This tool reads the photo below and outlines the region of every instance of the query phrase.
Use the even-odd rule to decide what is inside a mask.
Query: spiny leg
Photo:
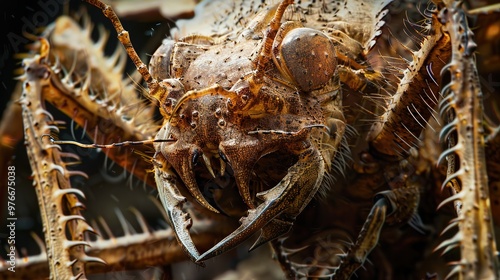
[[[257,67],[256,71],[254,75],[254,81],[257,83],[261,83],[269,64],[272,60],[272,48],[273,42],[281,25],[281,20],[286,9],[290,5],[295,1],[292,0],[283,0],[279,5],[271,22],[263,40],[265,41],[263,46],[257,62]]]
[[[448,149],[441,154],[439,161],[448,160],[448,176],[442,187],[453,184],[457,187],[456,194],[445,200],[442,204],[452,201],[461,201],[461,207],[457,209],[458,218],[453,220],[447,228],[458,227],[458,231],[455,236],[441,243],[436,250],[445,247],[445,252],[456,247],[460,248],[461,258],[454,266],[449,276],[456,274],[460,277],[466,279],[496,279],[500,277],[500,267],[497,255],[497,249],[494,234],[486,168],[483,96],[481,90],[474,52],[477,46],[473,39],[473,33],[469,27],[466,15],[458,2],[446,1],[442,4],[439,16],[444,25],[444,29],[450,34],[452,50],[452,56],[451,63],[444,69],[451,73],[451,82],[443,88],[443,99],[440,104],[440,112],[449,123],[443,127],[440,136],[441,140],[448,143]]]
[[[117,136],[129,139],[145,138],[143,127],[137,123],[137,119],[142,118],[146,110],[134,101],[138,101],[128,94],[128,82],[121,79],[120,62],[116,63],[119,52],[109,58],[102,56],[102,45],[91,41],[88,37],[91,28],[87,25],[83,29],[67,17],[61,17],[48,28],[47,40],[52,42],[49,55],[48,44],[44,38],[41,42],[41,55],[34,59],[25,60],[25,73],[22,78],[27,82],[23,99],[25,128],[34,128],[25,131],[27,142],[36,147],[30,155],[32,163],[43,163],[46,156],[55,163],[47,165],[53,169],[52,173],[59,171],[65,174],[52,176],[53,180],[44,180],[54,184],[53,191],[58,187],[65,191],[54,194],[43,194],[44,201],[39,200],[43,217],[50,217],[46,220],[57,222],[60,227],[64,233],[70,235],[75,242],[68,242],[62,247],[58,242],[64,242],[65,238],[57,238],[57,242],[47,242],[47,246],[53,275],[64,275],[59,271],[54,272],[54,267],[68,268],[60,263],[72,265],[70,262],[60,261],[54,266],[52,257],[54,250],[59,254],[71,249],[70,257],[74,259],[72,274],[85,276],[83,269],[84,263],[94,260],[85,255],[84,246],[89,246],[83,240],[83,232],[90,230],[80,213],[82,205],[74,194],[81,195],[79,191],[70,188],[69,175],[85,174],[74,171],[65,171],[66,165],[61,156],[78,160],[75,155],[61,153],[56,145],[43,135],[55,133],[60,122],[53,121],[41,102],[39,110],[32,109],[42,100],[51,103],[68,115],[79,125],[83,127],[94,141],[107,143],[106,139],[111,139]],[[141,178],[146,179],[147,170],[150,167],[146,160],[140,159],[139,164],[132,153],[120,153],[115,159]],[[77,46],[86,49],[83,59],[73,55],[77,50],[68,50],[66,41],[57,40],[60,35],[64,35],[66,31],[72,33],[85,43]],[[50,219],[52,205],[63,207],[62,211],[67,217],[62,216],[61,221]],[[118,106],[120,97],[134,102],[123,108]],[[114,83],[123,82],[118,96]],[[95,65],[102,61],[106,62],[115,61],[113,64]],[[53,159],[43,151],[50,150]],[[94,84],[93,76],[97,78],[99,85]],[[48,116],[41,121],[36,121],[44,115]],[[73,65],[69,71],[65,66],[69,64]],[[123,116],[131,117],[124,123]],[[48,225],[47,229],[54,228],[54,225]],[[50,200],[61,200],[49,204]],[[54,56],[58,63],[51,61]],[[98,92],[102,87],[105,93]],[[60,260],[59,256],[55,256],[56,261]],[[113,133],[117,128],[120,133]],[[146,163],[147,168],[143,167],[142,163]],[[149,130],[155,127],[150,124]],[[33,168],[35,173],[40,171]],[[102,110],[105,106],[109,110]],[[35,177],[38,182],[41,178]],[[104,85],[102,81],[109,82]],[[31,101],[36,101],[34,106]]]

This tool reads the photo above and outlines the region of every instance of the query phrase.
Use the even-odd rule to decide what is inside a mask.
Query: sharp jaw
[[[212,206],[205,198],[198,187],[193,169],[195,163],[201,154],[205,161],[205,158],[199,148],[191,146],[178,147],[174,144],[169,150],[173,152],[165,152],[164,155],[167,161],[171,163],[173,167],[179,175],[188,190],[198,203],[212,212],[219,213],[219,211]],[[211,171],[211,166],[208,163],[207,168]],[[210,173],[213,175],[213,169]],[[210,160],[207,158],[208,162]]]
[[[212,176],[214,178],[216,178],[215,174],[211,165],[210,160],[203,152],[202,157],[204,162],[209,172]]]
[[[249,141],[246,146],[240,146],[228,145],[224,143],[219,146],[219,153],[222,159],[228,161],[232,168],[234,173],[234,177],[241,197],[246,205],[251,209],[255,209],[255,203],[250,191],[249,183],[252,175],[252,171],[256,162],[258,161],[262,154],[262,147],[258,146],[258,143]]]
[[[232,233],[202,255],[195,261],[200,262],[213,257],[234,248],[246,240],[257,231],[261,229],[261,234],[259,238],[251,248],[251,250],[269,241],[279,237],[285,234],[290,230],[297,215],[300,214],[305,207],[316,193],[322,181],[325,168],[324,162],[318,150],[311,148],[299,155],[299,160],[289,169],[289,173],[273,188],[256,195],[264,201],[254,209],[248,210],[248,215],[240,220],[241,225]]]
[[[189,257],[203,267],[205,265],[201,262],[197,262],[200,256],[198,251],[190,235],[189,230],[192,225],[192,220],[189,214],[183,211],[182,207],[186,200],[177,187],[175,176],[172,171],[168,168],[165,160],[162,156],[158,156],[155,160],[155,177],[160,199],[167,213],[178,240],[182,245]]]

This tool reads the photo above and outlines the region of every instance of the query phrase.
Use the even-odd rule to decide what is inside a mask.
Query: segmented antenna
[[[161,96],[166,92],[167,92],[166,87],[162,86],[157,80],[152,77],[149,71],[147,66],[142,61],[135,50],[130,39],[129,33],[124,29],[122,24],[112,7],[98,0],[83,0],[88,3],[102,10],[103,14],[110,20],[114,27],[117,33],[117,37],[121,43],[124,47],[128,55],[136,67],[137,70],[141,75],[144,80],[147,84],[149,91],[149,95],[157,100],[161,100]]]

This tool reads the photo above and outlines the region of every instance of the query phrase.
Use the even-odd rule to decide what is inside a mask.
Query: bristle
[[[447,198],[440,203],[437,208],[438,210],[442,207],[448,203],[449,203],[455,200],[459,200],[463,198],[463,194],[464,193],[460,192]]]
[[[445,280],[451,279],[456,277],[455,276],[460,274],[462,271],[462,270],[461,266],[457,265],[456,264],[450,272],[449,272],[445,278]]]
[[[457,227],[458,227],[458,221],[461,219],[458,217],[453,219],[449,222],[449,223],[447,227],[441,231],[440,235],[443,235],[451,229]]]

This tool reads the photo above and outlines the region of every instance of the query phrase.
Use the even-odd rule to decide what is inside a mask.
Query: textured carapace
[[[437,0],[418,11],[416,1],[290,1],[206,0],[197,5],[194,18],[180,21],[152,56],[148,68],[137,55],[129,36],[111,7],[97,0],[86,0],[101,9],[117,30],[119,39],[147,86],[144,103],[128,78],[122,80],[126,54],[119,49],[110,58],[103,55],[107,34],[100,31],[98,42],[93,42],[91,24],[83,18],[83,29],[66,16],[47,28],[29,58],[23,59],[22,94],[13,99],[23,113],[23,128],[9,135],[19,138],[23,130],[44,226],[46,249],[16,264],[19,274],[2,274],[6,279],[42,277],[37,268],[49,268],[52,278],[82,279],[94,271],[159,267],[189,258],[198,264],[234,248],[259,233],[251,250],[268,241],[285,277],[292,279],[348,279],[354,275],[361,279],[433,279],[449,271],[445,262],[451,261],[451,273],[465,279],[491,279],[500,277],[493,226],[499,222],[499,158],[498,95],[481,93],[481,83],[487,72],[476,68],[476,41],[481,51],[498,33],[498,20],[481,22],[475,39],[467,15],[481,15],[489,9],[466,10],[457,2]],[[105,223],[96,226],[82,215],[82,190],[72,188],[71,176],[85,174],[68,167],[79,158],[73,153],[63,153],[58,144],[69,144],[106,150],[106,156],[157,189],[159,201],[152,197],[171,226],[162,223],[162,229],[151,230],[138,210],[133,210],[140,227],[138,234],[122,215],[117,216],[125,235],[115,238]],[[79,125],[95,144],[55,140],[64,127],[53,112],[60,110],[69,117],[71,134]],[[13,109],[0,124],[0,132],[4,133],[6,123],[17,118]],[[402,28],[406,16],[421,24]],[[98,232],[101,238],[87,240],[87,233]],[[457,254],[446,260],[435,251]],[[260,260],[258,266],[273,267],[269,262]],[[160,118],[154,118],[155,106],[159,107]]]
[[[331,162],[342,140],[345,128],[344,118],[340,109],[339,79],[335,78],[336,68],[334,43],[322,32],[303,27],[299,24],[281,24],[281,18],[289,5],[286,1],[256,16],[268,22],[249,23],[251,27],[228,35],[235,39],[215,44],[201,36],[184,38],[174,44],[166,40],[153,57],[150,67],[155,78],[165,78],[160,83],[170,85],[171,90],[158,97],[165,121],[156,138],[173,140],[169,142],[156,144],[155,168],[160,197],[169,214],[180,241],[184,244],[192,258],[199,261],[221,253],[239,244],[261,229],[261,238],[256,245],[279,237],[290,229],[296,216],[301,212],[321,186],[324,174],[331,171]],[[211,178],[217,179],[226,176],[232,177],[244,203],[249,210],[247,216],[241,219],[242,225],[208,252],[200,256],[188,234],[190,219],[179,212],[184,201],[181,188],[185,187],[196,201],[213,212],[244,212],[245,208],[238,211],[220,206],[227,197],[223,196],[210,201],[201,184]],[[278,167],[273,174],[255,174],[253,170],[258,169],[260,160],[265,157],[271,158],[270,163]],[[158,68],[158,61],[168,69]]]

